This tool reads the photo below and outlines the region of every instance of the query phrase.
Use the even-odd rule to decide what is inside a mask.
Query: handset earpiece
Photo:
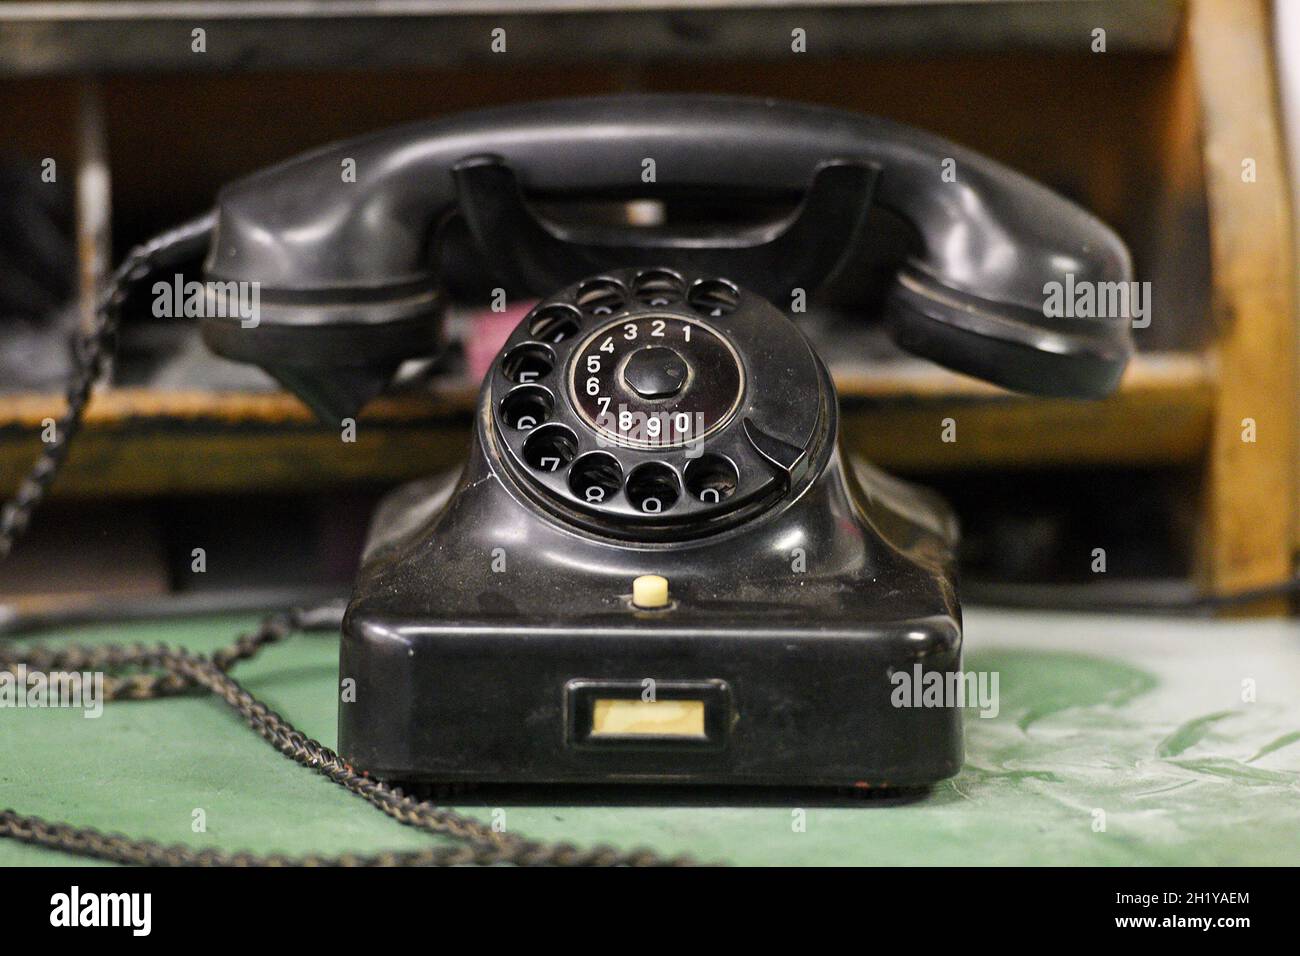
[[[1114,388],[1132,350],[1126,316],[1060,320],[1043,313],[1045,290],[1051,283],[1127,283],[1132,276],[1127,250],[1112,230],[1070,202],[991,160],[923,131],[848,112],[783,102],[720,96],[674,95],[605,97],[522,104],[419,123],[327,147],[228,186],[219,196],[217,233],[205,268],[211,281],[258,283],[263,305],[259,332],[216,317],[205,322],[205,337],[219,353],[263,365],[325,414],[363,405],[401,360],[437,351],[439,304],[434,248],[440,225],[459,212],[487,258],[539,296],[586,273],[625,266],[630,260],[722,271],[772,294],[797,287],[811,292],[832,271],[865,267],[848,260],[872,204],[908,221],[915,239],[885,304],[896,340],[915,353],[1017,390],[1055,395],[1098,396]],[[707,195],[722,191],[741,196],[805,196],[804,209],[830,210],[819,233],[815,216],[798,216],[760,235],[565,231],[535,220],[525,197]]]

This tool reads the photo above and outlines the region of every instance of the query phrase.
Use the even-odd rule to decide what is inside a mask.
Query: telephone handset
[[[824,364],[782,305],[840,272],[884,268],[892,278],[882,300],[862,309],[883,312],[904,349],[1010,388],[1047,395],[1100,396],[1114,389],[1132,349],[1126,317],[1067,321],[1044,316],[1046,284],[1129,281],[1125,245],[1097,219],[1024,177],[942,139],[881,120],[791,103],[707,96],[648,96],[565,101],[503,108],[409,126],[325,148],[223,189],[205,269],[213,283],[258,282],[260,322],[207,316],[203,336],[218,353],[262,365],[328,419],[353,414],[385,385],[400,362],[439,350],[443,284],[435,268],[444,231],[456,217],[509,287],[541,298],[504,345],[484,383],[465,470],[396,490],[379,508],[343,629],[340,666],[356,693],[340,705],[339,745],[352,766],[384,778],[420,781],[625,781],[912,786],[954,774],[961,763],[961,628],[953,565],[956,525],[942,501],[842,455],[834,386]],[[537,215],[539,200],[648,197],[799,200],[785,220],[731,231],[568,226]],[[870,229],[881,209],[906,224],[907,243],[892,262],[870,261]]]
[[[1113,390],[1132,350],[1126,317],[1058,320],[1044,316],[1045,285],[1052,282],[1125,282],[1131,279],[1128,252],[1115,234],[1092,215],[1018,173],[939,137],[881,119],[796,103],[721,96],[660,95],[593,98],[514,105],[405,126],[317,150],[228,186],[219,195],[216,232],[204,267],[210,280],[259,283],[261,320],[254,329],[234,318],[208,318],[203,323],[205,339],[220,354],[261,365],[331,421],[353,414],[382,388],[403,359],[437,354],[443,286],[435,270],[439,241],[449,220],[460,217],[483,255],[515,291],[540,296],[587,275],[636,263],[712,271],[783,306],[794,287],[811,292],[837,271],[866,269],[864,242],[872,210],[885,210],[905,223],[910,237],[881,306],[896,342],[915,354],[1018,391],[1094,398]],[[538,218],[530,202],[560,197],[803,197],[794,214],[775,224],[725,231],[565,226]]]

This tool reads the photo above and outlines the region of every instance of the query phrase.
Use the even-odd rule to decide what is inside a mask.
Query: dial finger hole
[[[639,302],[653,306],[666,306],[681,299],[683,289],[682,278],[667,270],[648,270],[638,275],[634,283],[634,295]]]
[[[656,514],[669,510],[676,502],[680,495],[680,488],[677,477],[671,468],[661,463],[648,463],[635,468],[627,480],[626,492],[628,499],[637,510],[647,514]]]
[[[611,280],[597,279],[585,283],[579,287],[576,298],[578,306],[584,311],[593,316],[603,316],[612,314],[622,308],[626,302],[626,293],[622,285]]]
[[[569,478],[570,490],[580,499],[590,504],[600,504],[606,502],[618,492],[623,482],[623,476],[620,464],[613,456],[602,452],[591,452],[578,459],[570,469]]]
[[[509,427],[519,430],[530,430],[546,422],[550,417],[553,410],[553,401],[549,391],[538,386],[523,386],[513,390],[502,400],[500,409],[502,418]]]
[[[581,316],[574,308],[564,305],[555,305],[542,308],[535,313],[529,324],[529,330],[532,337],[551,343],[559,343],[577,334],[581,326]]]
[[[548,347],[535,343],[525,343],[508,352],[502,362],[502,372],[511,382],[523,384],[537,381],[550,373],[554,366],[554,355]]]
[[[557,424],[549,424],[534,430],[525,441],[523,448],[523,454],[526,461],[532,468],[545,472],[556,472],[569,464],[575,458],[577,449],[577,439],[573,432],[565,426]]]
[[[688,302],[694,310],[703,315],[711,317],[720,317],[731,314],[738,307],[739,293],[736,287],[726,280],[718,279],[703,279],[693,284],[688,295]]]
[[[734,494],[738,485],[738,472],[734,464],[728,459],[719,455],[706,454],[688,464],[685,471],[685,484],[689,495],[706,504],[719,503]]]

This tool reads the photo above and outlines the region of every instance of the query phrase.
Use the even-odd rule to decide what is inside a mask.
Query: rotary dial
[[[810,448],[826,444],[830,382],[805,339],[787,318],[764,301],[719,278],[655,269],[621,271],[584,281],[539,303],[510,336],[490,378],[488,422],[507,472],[564,518],[606,533],[639,537],[676,537],[707,533],[762,510],[806,471]]]

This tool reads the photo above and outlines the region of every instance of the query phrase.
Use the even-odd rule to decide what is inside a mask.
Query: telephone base
[[[922,685],[952,687],[961,673],[961,627],[950,568],[955,526],[939,501],[862,463],[846,471],[839,455],[798,499],[736,532],[668,549],[639,548],[578,536],[541,514],[521,509],[489,469],[472,459],[464,475],[400,488],[380,510],[343,633],[340,666],[345,692],[339,708],[339,750],[354,767],[385,779],[444,783],[632,783],[864,787],[917,787],[954,775],[962,763],[962,711],[950,698],[922,695]],[[644,572],[666,575],[673,602],[665,611],[640,610],[630,603],[631,580]],[[791,570],[787,554],[801,541],[809,550],[807,571]]]
[[[348,636],[343,664],[346,673],[365,674],[365,685],[388,689],[367,708],[341,704],[341,744],[349,762],[379,778],[437,783],[615,783],[912,788],[955,775],[962,761],[960,710],[944,707],[893,707],[889,674],[925,660],[924,671],[945,674],[959,667],[960,636],[953,624],[932,619],[909,622],[891,632],[860,630],[831,635],[791,628],[691,631],[668,635],[631,629],[583,629],[439,627],[370,621]],[[701,712],[697,726],[662,734],[597,733],[591,702],[629,700],[634,707],[653,692],[658,706],[682,700]]]

